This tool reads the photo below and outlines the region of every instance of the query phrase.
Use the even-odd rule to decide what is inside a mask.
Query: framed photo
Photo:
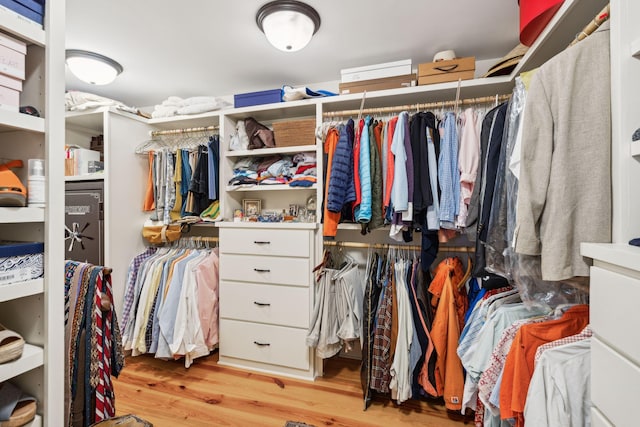
[[[261,200],[257,199],[243,199],[243,209],[245,217],[258,216],[261,212]]]
[[[298,205],[292,204],[290,204],[289,207],[289,215],[295,217],[299,216],[298,215]]]

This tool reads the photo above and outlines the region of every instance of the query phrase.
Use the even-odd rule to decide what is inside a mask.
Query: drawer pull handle
[[[261,273],[266,273],[270,272],[270,269],[262,269],[254,268],[254,271]]]
[[[262,303],[255,301],[254,300],[254,304],[260,306],[270,306],[270,303]]]
[[[256,341],[254,341],[254,344],[261,347],[270,346],[270,343],[263,343]]]
[[[263,244],[270,244],[270,241],[254,241],[254,244],[262,245]]]

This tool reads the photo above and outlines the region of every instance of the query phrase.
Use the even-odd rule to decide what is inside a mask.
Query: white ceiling
[[[152,106],[172,95],[183,97],[206,95],[218,96],[277,88],[283,85],[310,85],[314,82],[334,82],[340,79],[340,69],[410,58],[414,64],[431,61],[436,51],[454,49],[458,57],[475,56],[478,61],[502,57],[518,43],[518,4],[516,0],[397,0],[393,1],[347,0],[307,0],[320,14],[323,23],[307,48],[295,53],[280,52],[270,45],[255,23],[255,13],[267,0],[136,0],[67,0],[66,48],[90,50],[110,57],[121,63],[125,70],[111,85],[95,86],[82,83],[67,70],[66,89],[82,90],[109,97],[137,107]],[[328,89],[313,85],[311,89]]]

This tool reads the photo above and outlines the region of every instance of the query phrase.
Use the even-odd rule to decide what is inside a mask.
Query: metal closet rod
[[[152,138],[153,137],[164,135],[176,135],[190,133],[204,132],[215,131],[219,129],[219,126],[208,126],[204,127],[199,127],[179,129],[166,130],[152,131],[150,133]]]
[[[354,248],[363,248],[386,249],[394,248],[394,249],[417,250],[421,250],[421,246],[413,245],[399,245],[391,244],[369,243],[338,241],[323,241],[324,246],[332,246]],[[456,252],[471,253],[475,252],[475,249],[471,247],[461,246],[440,246],[439,251],[446,252]]]
[[[219,237],[215,237],[195,236],[185,236],[178,239],[181,241],[191,242],[198,243],[202,242],[205,243],[212,243],[219,242]]]
[[[323,113],[323,117],[330,117],[351,116],[361,114],[390,113],[394,112],[423,110],[433,108],[461,105],[466,105],[479,104],[493,102],[499,103],[508,100],[512,95],[508,94],[473,98],[462,99],[457,101],[453,100],[447,101],[440,101],[388,107],[376,107],[362,109],[325,112]]]

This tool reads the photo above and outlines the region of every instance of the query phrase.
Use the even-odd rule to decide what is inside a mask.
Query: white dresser
[[[220,231],[220,336],[219,363],[266,372],[308,379],[313,379],[316,373],[314,367],[314,354],[305,341],[313,305],[313,270],[316,257],[316,224],[223,223],[219,223]]]
[[[592,419],[592,426],[636,426],[638,422],[634,409],[640,394],[640,342],[637,328],[640,324],[640,312],[638,305],[640,298],[640,248],[622,244],[590,244],[582,243],[582,255],[593,259],[591,270],[590,293],[590,322],[593,330],[591,379]]]

